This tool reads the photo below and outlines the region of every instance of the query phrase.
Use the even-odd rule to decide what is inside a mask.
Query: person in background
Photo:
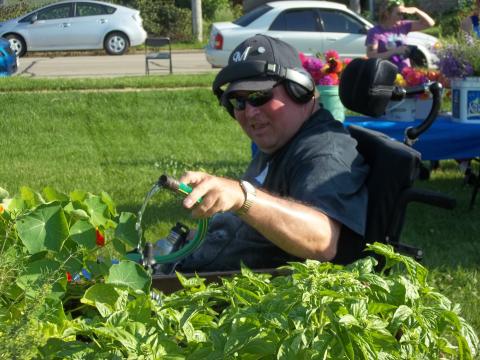
[[[400,72],[404,67],[410,66],[409,54],[412,48],[405,44],[406,35],[412,31],[420,31],[433,26],[435,22],[430,16],[423,11],[415,7],[405,7],[403,1],[399,0],[385,0],[380,4],[379,11],[379,24],[375,26],[368,31],[366,41],[367,53],[367,57],[372,58],[380,58],[389,60],[398,66]],[[403,20],[403,15],[414,15],[418,17],[418,20]]]
[[[214,92],[245,134],[257,145],[259,150],[240,179],[225,178],[202,172],[189,171],[178,180],[192,186],[193,190],[183,201],[184,207],[191,210],[194,217],[212,217],[205,240],[201,247],[179,264],[180,272],[238,270],[242,262],[250,268],[275,268],[288,262],[303,259],[349,263],[359,256],[363,248],[362,241],[366,224],[368,195],[365,183],[370,168],[356,149],[356,142],[339,121],[335,120],[329,112],[320,107],[315,97],[315,84],[309,73],[304,71],[297,51],[290,45],[278,39],[263,35],[256,35],[243,42],[231,53],[228,64],[216,77],[213,87]]]
[[[461,28],[467,35],[472,36],[475,38],[480,39],[480,27],[479,23],[480,5],[480,0],[475,0],[475,4],[470,15],[463,19],[461,23]]]

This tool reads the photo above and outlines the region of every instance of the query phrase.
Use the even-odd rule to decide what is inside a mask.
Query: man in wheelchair
[[[183,206],[192,210],[193,217],[212,217],[206,238],[202,246],[179,264],[180,271],[214,271],[239,269],[241,262],[254,269],[273,268],[298,259],[315,259],[340,263],[348,263],[359,257],[365,245],[364,238],[367,220],[368,193],[366,183],[370,168],[357,150],[357,143],[337,120],[316,101],[314,80],[303,69],[296,50],[283,41],[262,35],[256,35],[240,44],[230,55],[228,66],[220,71],[213,84],[213,90],[221,103],[260,150],[252,160],[240,181],[198,172],[188,172],[180,178],[181,182],[191,185],[194,190],[184,199]]]

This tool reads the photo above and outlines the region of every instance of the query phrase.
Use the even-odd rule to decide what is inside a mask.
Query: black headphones
[[[221,87],[233,81],[251,78],[255,78],[261,76],[270,76],[276,78],[284,82],[286,91],[293,100],[299,103],[306,103],[314,96],[315,88],[315,83],[311,76],[305,69],[301,68],[292,69],[283,67],[277,64],[257,60],[245,61],[230,65],[222,69],[217,75],[212,85],[212,89],[222,105],[226,108],[230,115],[234,117],[233,107],[225,96],[223,96],[224,92]]]

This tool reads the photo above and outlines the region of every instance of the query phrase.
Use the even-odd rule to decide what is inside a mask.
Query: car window
[[[278,15],[270,27],[270,30],[277,31],[305,31],[314,32],[319,31],[319,18],[316,10],[312,9],[295,9],[291,10],[287,10]]]
[[[63,4],[49,7],[45,9],[41,10],[38,11],[37,16],[37,20],[50,20],[54,19],[67,18],[72,16],[72,4],[68,3],[70,4]]]
[[[33,18],[36,14],[36,12],[32,13],[19,20],[19,22],[31,22]]]
[[[359,34],[365,33],[364,25],[359,21],[348,14],[340,11],[332,10],[319,10],[320,14],[322,23],[323,30],[327,32],[350,33]]]
[[[256,8],[232,22],[235,24],[243,27],[247,26],[261,16],[272,9],[272,7],[267,5],[263,5]]]
[[[113,14],[116,10],[117,9],[113,7],[100,4],[96,4],[83,2],[78,2],[76,5],[76,16],[87,16],[104,15]]]

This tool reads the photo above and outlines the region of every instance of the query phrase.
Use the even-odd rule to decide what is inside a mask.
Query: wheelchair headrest
[[[377,117],[383,115],[394,90],[394,83],[398,70],[396,65],[384,59],[370,59],[356,58],[350,62],[348,66],[344,69],[339,86],[339,92],[340,98],[344,106],[351,110],[368,116]]]

